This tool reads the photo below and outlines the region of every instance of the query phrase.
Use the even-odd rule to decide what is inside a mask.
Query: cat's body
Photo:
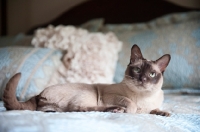
[[[168,113],[157,110],[162,104],[163,100],[163,92],[161,88],[163,83],[163,77],[162,75],[170,60],[170,56],[166,55],[155,61],[149,61],[143,58],[140,50],[138,46],[134,45],[131,50],[131,56],[130,63],[126,69],[125,76],[122,82],[117,84],[90,84],[70,83],[51,86],[45,89],[38,95],[25,102],[18,102],[16,98],[15,92],[17,84],[20,78],[21,74],[17,74],[11,78],[6,87],[3,98],[4,102],[4,106],[9,110],[24,109],[44,111],[56,111],[60,112],[83,111],[109,111],[114,112],[137,113],[150,113],[164,115],[168,116]]]
[[[150,111],[161,106],[163,99],[163,94],[162,90],[158,90],[152,94],[153,93],[148,93],[144,94],[140,93],[136,93],[128,88],[126,84],[122,82],[123,83],[107,85],[99,84],[94,84],[90,85],[88,84],[65,84],[57,86],[53,86],[48,88],[44,91],[42,92],[38,98],[41,101],[37,104],[45,103],[49,103],[51,104],[55,103],[58,107],[59,111],[65,112],[66,111],[89,111],[96,107],[103,108],[107,108],[111,107],[118,106],[126,108],[125,112],[132,113],[150,113]],[[45,107],[45,108],[42,106],[37,108],[37,110],[46,111],[51,109],[51,105],[50,107]],[[55,96],[55,95],[59,95],[60,96]],[[52,111],[54,111],[53,108]],[[154,102],[156,103],[151,103]]]

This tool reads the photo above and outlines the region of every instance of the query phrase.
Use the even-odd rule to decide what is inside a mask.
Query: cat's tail
[[[25,102],[19,102],[16,97],[16,88],[21,77],[21,73],[18,73],[16,74],[11,78],[7,84],[5,89],[4,92],[3,97],[4,107],[8,110],[36,110],[36,96],[32,98]]]

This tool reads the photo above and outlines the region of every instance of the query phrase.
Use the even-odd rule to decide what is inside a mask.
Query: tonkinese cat
[[[168,54],[164,55],[155,61],[144,59],[139,47],[137,45],[133,45],[131,49],[131,53],[130,62],[127,67],[124,78],[121,83],[115,84],[94,84],[72,83],[61,84],[52,86],[46,88],[38,95],[33,97],[25,102],[19,102],[17,99],[15,94],[17,85],[21,75],[20,73],[15,74],[9,81],[6,86],[3,97],[4,105],[7,110],[34,110],[48,112],[54,112],[93,111],[115,112],[116,113],[120,112],[127,113],[148,113],[160,115],[165,116],[169,116],[170,114],[166,112],[158,110],[162,104],[164,96],[161,88],[163,83],[163,74],[170,60],[170,55]]]

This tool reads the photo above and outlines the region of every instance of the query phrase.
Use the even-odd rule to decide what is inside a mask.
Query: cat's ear
[[[165,54],[167,55],[164,55],[157,60],[156,59],[156,64],[157,64],[161,72],[164,72],[170,61],[171,57],[169,54]]]
[[[143,59],[143,58],[140,48],[135,44],[134,44],[131,49],[131,60],[132,64],[135,60],[142,59]]]

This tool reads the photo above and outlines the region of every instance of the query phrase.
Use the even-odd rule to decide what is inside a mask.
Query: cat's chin
[[[136,87],[138,91],[142,92],[143,91],[150,91],[148,92],[152,91],[151,86],[150,88],[148,84],[138,84],[140,85],[136,85],[138,86]]]
[[[143,92],[152,92],[156,89],[153,88],[157,86],[147,83],[135,82],[134,81],[135,87],[136,90],[134,91]]]

